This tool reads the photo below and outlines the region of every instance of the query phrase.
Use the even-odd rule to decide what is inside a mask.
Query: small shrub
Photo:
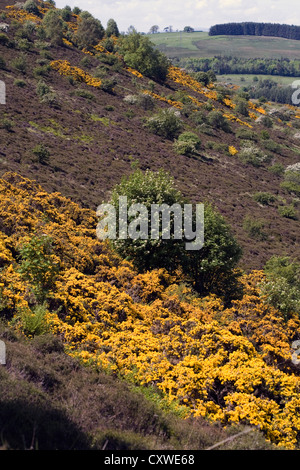
[[[247,140],[257,141],[257,137],[256,133],[248,129],[241,128],[237,130],[236,135],[237,138]]]
[[[261,119],[261,121],[262,125],[268,128],[272,128],[273,127],[273,123],[272,119],[268,116],[263,116]]]
[[[78,96],[86,99],[93,100],[95,99],[95,95],[89,91],[87,90],[82,89],[78,89],[73,93]]]
[[[285,206],[281,207],[278,208],[279,214],[283,217],[290,219],[296,220],[297,218],[296,211],[294,207],[295,206],[290,205],[289,206]]]
[[[35,15],[40,16],[40,12],[35,1],[33,0],[28,0],[24,3],[23,8],[23,9],[29,13],[31,13]]]
[[[32,151],[33,153],[36,157],[38,162],[42,164],[45,164],[49,162],[50,153],[48,149],[42,144],[38,144],[37,147],[36,145]]]
[[[260,241],[263,241],[267,239],[267,236],[263,229],[264,229],[264,222],[261,220],[255,219],[250,216],[246,216],[244,220],[243,227],[243,229],[247,232],[250,237]]]
[[[21,79],[15,79],[14,81],[14,85],[20,87],[20,88],[24,88],[26,85],[26,81],[25,81]]]
[[[230,126],[227,120],[220,111],[211,111],[208,116],[208,122],[210,126],[220,129],[226,132],[230,132],[231,130]]]
[[[249,144],[242,147],[242,148],[239,154],[239,157],[242,162],[246,164],[250,164],[256,167],[258,167],[269,161],[270,157],[266,154],[263,153],[259,148],[254,145]]]
[[[275,153],[280,153],[282,149],[280,145],[272,140],[268,140],[264,142],[264,147],[268,150]]]
[[[5,33],[1,32],[0,33],[0,45],[7,46],[9,43],[9,39],[7,35]]]
[[[284,178],[284,182],[281,183],[281,187],[290,193],[293,193],[300,197],[300,172],[298,171],[289,170],[285,172]]]
[[[44,64],[46,65],[40,65],[36,67],[33,69],[33,73],[35,77],[47,76],[51,68],[49,64]]]
[[[117,80],[115,79],[103,79],[101,82],[101,89],[105,92],[109,93],[113,93],[115,85],[117,84]]]
[[[150,118],[147,119],[146,123],[146,127],[153,133],[169,139],[175,138],[179,133],[182,127],[182,123],[177,111],[170,108],[166,110],[160,110],[159,113]]]
[[[174,142],[174,148],[176,152],[176,153],[188,156],[196,155],[201,146],[201,141],[199,137],[195,134],[191,132],[184,132],[178,137],[177,141]]]
[[[288,257],[280,257],[274,256],[267,262],[265,267],[266,279],[261,286],[261,293],[266,299],[265,301],[273,306],[283,313],[285,320],[288,320],[292,313],[300,313],[300,267],[299,263],[292,260]]]
[[[16,41],[17,48],[21,50],[22,51],[29,51],[31,49],[32,45],[32,44],[28,39],[24,38],[21,38]]]
[[[270,135],[268,131],[264,130],[262,130],[260,134],[261,139],[264,140],[268,140],[270,139]]]
[[[267,169],[276,175],[280,176],[284,174],[285,168],[281,163],[276,163]]]
[[[20,54],[17,58],[13,60],[11,64],[15,69],[23,74],[25,74],[27,70],[27,64],[26,57],[24,54]]]
[[[4,129],[9,132],[12,130],[14,124],[13,121],[7,118],[4,118],[0,120],[0,126],[3,130]]]
[[[19,313],[13,320],[14,324],[18,330],[22,331],[24,335],[31,338],[37,336],[45,334],[48,330],[48,325],[46,319],[47,308],[46,305],[36,305],[33,309],[25,308],[19,311]]]
[[[276,197],[273,195],[267,192],[258,192],[253,195],[253,199],[257,202],[263,205],[269,205],[275,202],[276,201]]]

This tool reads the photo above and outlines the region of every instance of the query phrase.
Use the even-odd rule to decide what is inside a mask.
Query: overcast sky
[[[151,26],[158,25],[161,31],[168,26],[172,26],[174,31],[181,30],[186,26],[190,26],[195,29],[208,28],[214,24],[241,21],[248,21],[282,23],[300,25],[300,15],[299,0],[56,0],[56,7],[61,8],[67,5],[73,8],[75,6],[88,11],[101,21],[102,25],[106,27],[108,19],[113,18],[117,23],[120,31],[126,32],[129,26],[133,26],[140,32],[148,32]]]

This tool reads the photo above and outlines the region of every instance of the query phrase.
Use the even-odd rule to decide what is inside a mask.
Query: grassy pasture
[[[197,57],[230,56],[228,55],[246,58],[280,58],[299,59],[300,53],[300,41],[281,38],[269,37],[247,36],[209,36],[207,32],[199,32],[189,33],[177,32],[175,33],[165,33],[151,34],[149,39],[163,52],[170,58]]]
[[[295,77],[288,77],[271,75],[239,74],[224,74],[217,76],[218,82],[222,83],[226,83],[243,87],[248,87],[256,84],[255,83],[252,78],[256,77],[261,80],[269,79],[283,85],[287,86],[292,84],[296,79]]]

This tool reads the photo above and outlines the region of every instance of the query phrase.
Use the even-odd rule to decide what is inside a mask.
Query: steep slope
[[[172,67],[165,83],[154,82],[127,67],[116,51],[110,53],[102,46],[84,52],[67,40],[63,46],[56,46],[46,40],[40,41],[36,32],[26,40],[18,25],[27,19],[20,16],[17,7],[7,9],[4,4],[5,20],[10,25],[7,41],[2,38],[0,45],[0,56],[6,61],[0,77],[6,83],[6,105],[1,105],[0,148],[1,175],[10,170],[39,181],[47,191],[59,191],[82,206],[95,210],[123,174],[130,173],[132,161],[139,160],[142,169],[166,169],[174,176],[181,191],[194,202],[205,200],[212,201],[230,223],[244,251],[241,267],[260,269],[273,254],[285,253],[299,259],[299,210],[297,206],[297,194],[280,187],[284,177],[269,170],[272,166],[279,163],[285,168],[299,161],[299,141],[296,137],[299,121],[296,108],[286,107],[274,113],[274,106],[270,103],[261,108],[251,103],[248,117],[239,114],[235,106],[236,95],[229,90],[227,98],[221,97],[218,90],[204,87],[178,69]],[[193,131],[199,136],[202,144],[199,153],[193,156],[179,155],[174,151],[174,139],[167,139],[151,133],[145,125],[146,119],[157,113],[159,109],[174,107],[180,111],[184,130]],[[269,158],[255,166],[240,159],[243,146],[249,143]],[[83,81],[79,82],[73,69],[59,69],[64,61],[92,76],[98,75],[107,87],[92,86]],[[225,131],[211,120],[212,110],[220,110],[230,124],[231,132]],[[264,226],[255,237],[245,229],[245,218],[250,215],[253,221],[261,221]],[[33,150],[42,143],[49,152],[49,160],[40,163]],[[273,195],[272,203],[260,204],[252,198],[258,191]],[[260,133],[266,129],[261,120],[267,113],[272,119],[273,127],[267,130],[269,138],[265,140]],[[282,217],[280,209],[293,205],[293,217]],[[43,95],[36,87],[41,80],[51,89]],[[239,150],[235,156],[230,154],[229,147]],[[145,99],[145,91],[152,96],[152,100]],[[24,67],[20,66],[20,55],[23,56]],[[31,18],[39,27],[40,19]],[[248,135],[240,135],[241,130],[248,131]],[[75,15],[70,23],[77,25]]]
[[[39,340],[44,350],[54,342],[46,335],[52,334],[59,338],[67,354],[94,370],[121,377],[143,389],[145,393],[179,418],[193,419],[200,418],[228,426],[239,423],[259,428],[268,442],[291,449],[297,448],[300,430],[299,401],[299,367],[292,357],[291,343],[299,338],[299,316],[291,314],[287,319],[278,311],[266,303],[260,293],[260,283],[264,276],[260,271],[243,277],[244,295],[227,309],[214,294],[202,299],[184,284],[184,279],[172,276],[162,269],[140,274],[127,262],[116,256],[105,243],[100,242],[95,235],[96,220],[93,211],[81,208],[58,193],[48,193],[34,182],[12,173],[7,173],[0,182],[1,206],[0,244],[1,248],[0,267],[0,317],[22,337]],[[21,377],[33,382],[34,390],[28,394],[28,406],[42,407],[40,411],[44,417],[46,393],[55,390],[62,378],[60,358],[56,358],[58,369],[49,370],[51,358],[29,360],[34,351],[29,349],[19,365],[10,355],[14,347],[8,343],[8,371],[1,371],[1,386]],[[83,423],[75,410],[77,400],[71,407],[67,398],[63,402],[69,412],[64,420],[54,394],[51,399],[55,421],[63,427],[62,419],[76,435],[90,426],[90,414]],[[149,436],[148,446],[189,446],[182,441],[177,444],[154,437]],[[112,428],[142,433],[142,431],[117,420],[112,423]],[[99,417],[93,430],[108,431]],[[243,445],[262,448],[261,441],[251,440]],[[89,393],[82,386],[80,371],[78,394]],[[26,436],[32,432],[29,421]],[[5,407],[2,415],[0,406],[0,418],[5,419]],[[10,336],[1,335],[4,341],[9,341]],[[60,393],[64,393],[65,385],[61,384]],[[147,442],[142,440],[138,445],[145,446]],[[70,445],[68,438],[64,445]],[[18,398],[23,402],[24,396]]]

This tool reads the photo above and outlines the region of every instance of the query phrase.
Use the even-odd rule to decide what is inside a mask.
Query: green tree
[[[54,255],[52,240],[49,236],[45,235],[40,236],[34,235],[29,241],[21,246],[19,251],[21,262],[19,267],[19,271],[24,278],[30,282],[33,287],[33,290],[39,300],[44,300],[48,292],[52,287],[56,276],[59,270],[59,266]]]
[[[211,126],[216,128],[221,129],[226,132],[230,132],[230,126],[228,122],[221,111],[215,110],[214,110],[209,113],[208,117],[208,121]]]
[[[76,39],[78,46],[82,48],[91,46],[95,45],[104,37],[105,31],[100,21],[88,13],[86,12],[82,12],[78,23],[78,27],[76,35]]]
[[[199,137],[195,134],[192,132],[183,132],[174,143],[174,148],[177,153],[182,155],[191,156],[197,154],[197,153],[201,146],[201,141]]]
[[[205,236],[203,248],[199,251],[185,251],[183,257],[183,272],[191,279],[194,289],[203,295],[214,293],[223,298],[225,302],[229,301],[231,297],[240,293],[239,290],[238,279],[240,272],[235,269],[242,254],[242,250],[231,231],[230,227],[221,214],[208,203],[205,205],[204,222]]]
[[[292,313],[296,313],[300,314],[300,263],[287,256],[274,256],[266,263],[265,268],[266,280],[262,283],[261,288],[262,294],[265,298],[267,302],[282,312],[286,321]]]
[[[175,110],[171,108],[163,109],[153,116],[147,119],[146,124],[145,124],[148,129],[155,134],[159,135],[168,139],[172,139],[177,137],[182,127],[182,122],[180,118],[177,114]]]
[[[116,21],[113,19],[109,19],[107,23],[106,34],[107,37],[116,36],[114,37],[119,37],[120,34],[119,31]]]
[[[119,220],[119,196],[127,196],[128,207],[135,203],[142,203],[147,209],[148,213],[147,222],[150,228],[151,217],[150,213],[152,204],[167,204],[171,206],[176,203],[183,203],[183,198],[181,194],[175,186],[174,181],[170,176],[162,170],[155,172],[148,170],[144,172],[138,169],[127,177],[123,177],[120,183],[113,190],[110,202],[116,209],[117,221]],[[149,239],[145,240],[140,239],[134,240],[128,238],[124,240],[117,237],[117,239],[112,241],[113,246],[120,255],[131,260],[140,271],[162,267],[171,270],[175,269],[179,262],[181,250],[182,241],[166,240],[152,240],[149,233]],[[135,218],[133,217],[128,217],[128,224]],[[117,227],[118,234],[120,227],[118,222]]]
[[[33,0],[28,0],[24,3],[23,8],[23,9],[29,13],[33,13],[34,15],[41,16],[40,12],[37,5],[37,2]]]
[[[47,38],[50,39],[52,44],[59,45],[63,45],[63,38],[64,24],[60,14],[58,10],[52,9],[48,10],[43,19],[42,24],[44,28],[45,32]]]
[[[133,30],[133,31],[122,39],[120,46],[120,51],[124,58],[125,63],[129,66],[137,70],[144,75],[159,81],[165,81],[168,72],[169,62],[166,56],[157,49],[147,36],[145,36]]]
[[[116,210],[117,230],[117,235],[119,230],[119,196],[126,196],[128,207],[133,203],[142,203],[147,209],[147,218],[149,230],[148,239],[138,239],[134,240],[131,238],[121,239],[117,236],[116,239],[111,241],[112,245],[121,256],[132,261],[139,270],[143,271],[156,268],[165,268],[171,271],[181,268],[187,278],[198,292],[203,295],[214,291],[226,299],[237,293],[238,275],[234,270],[241,255],[241,249],[231,232],[229,227],[223,217],[210,205],[205,205],[205,214],[204,218],[205,230],[205,239],[203,249],[196,251],[187,251],[185,235],[178,239],[174,239],[174,229],[176,220],[172,211],[170,217],[170,239],[162,239],[162,224],[158,240],[150,237],[151,204],[167,204],[170,208],[174,204],[180,205],[184,214],[184,204],[188,203],[180,191],[176,188],[174,180],[169,174],[162,170],[155,172],[149,170],[142,172],[139,168],[127,177],[123,177],[120,184],[116,186],[113,190],[110,202]],[[128,218],[129,225],[132,219]]]

